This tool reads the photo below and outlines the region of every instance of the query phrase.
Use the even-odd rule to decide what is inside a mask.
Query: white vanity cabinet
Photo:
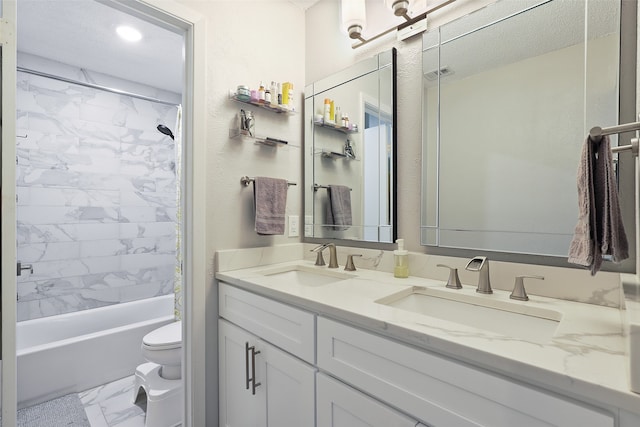
[[[319,317],[317,325],[317,364],[318,368],[424,422],[435,427],[481,426],[500,427],[576,426],[587,427],[614,427],[615,423],[613,415],[583,405],[468,366],[329,319]]]
[[[318,427],[408,427],[425,426],[404,415],[325,374],[319,373],[317,377],[317,389],[316,406]]]
[[[220,289],[220,315],[224,318],[219,319],[219,365],[220,425],[228,427],[315,427],[315,369],[311,364],[299,359],[300,355],[314,357],[314,315],[241,290],[221,284]],[[296,352],[298,357],[291,355],[291,349]],[[287,347],[287,352],[281,349]]]

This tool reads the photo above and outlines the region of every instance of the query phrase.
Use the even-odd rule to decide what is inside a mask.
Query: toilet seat
[[[181,322],[177,321],[159,328],[150,332],[143,337],[142,344],[148,350],[154,351],[155,350],[168,350],[180,348],[182,344],[182,331]]]

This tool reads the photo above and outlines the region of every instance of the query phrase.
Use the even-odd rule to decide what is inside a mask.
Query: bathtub
[[[17,389],[18,408],[26,407],[74,392],[79,392],[134,374],[137,365],[144,362],[140,348],[143,336],[150,331],[174,320],[174,294],[61,315],[19,322],[16,327],[18,384]]]

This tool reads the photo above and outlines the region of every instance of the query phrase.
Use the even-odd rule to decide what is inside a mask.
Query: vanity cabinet
[[[580,404],[486,372],[458,362],[453,361],[335,321],[319,317],[317,327],[317,367],[327,372],[349,384],[433,426],[457,427],[478,426],[505,427],[521,426],[534,427],[550,426],[615,427],[614,416]]]
[[[315,385],[315,369],[307,364],[240,328],[220,318],[219,323],[219,339],[220,425],[227,427],[315,427],[314,413]]]
[[[625,427],[636,424],[620,414],[617,423],[614,414],[497,374],[334,320],[225,284],[219,283],[219,363],[220,425],[227,427],[250,427],[259,426],[282,427],[471,427],[544,427]]]
[[[317,397],[316,406],[318,427],[410,427],[425,426],[379,402],[325,374],[319,373],[317,377]]]
[[[315,369],[312,365],[314,358],[315,321],[314,315],[254,294],[220,283],[219,356],[219,393],[220,397],[219,412],[221,427],[315,427]]]

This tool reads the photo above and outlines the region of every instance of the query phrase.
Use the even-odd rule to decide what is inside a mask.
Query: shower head
[[[163,134],[167,135],[168,136],[173,140],[174,140],[174,136],[171,130],[166,126],[162,124],[161,124],[157,126],[157,130]]]

